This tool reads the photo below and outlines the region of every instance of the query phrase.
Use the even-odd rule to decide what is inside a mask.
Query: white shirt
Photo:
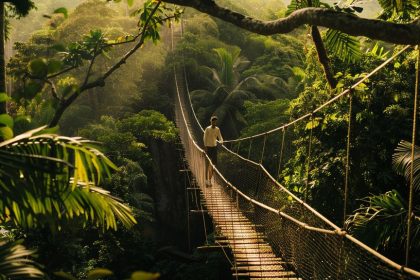
[[[213,128],[212,126],[209,126],[205,129],[204,134],[203,141],[205,146],[208,147],[213,147],[217,146],[217,141],[216,143],[217,138],[220,142],[223,142],[223,139],[221,135],[220,130],[217,126]]]

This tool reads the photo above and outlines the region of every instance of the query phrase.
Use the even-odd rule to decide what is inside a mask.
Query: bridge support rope
[[[407,218],[407,231],[406,252],[406,256],[405,265],[408,266],[409,262],[409,257],[411,238],[411,231],[413,215],[414,215],[413,210],[413,204],[414,182],[414,173],[415,147],[417,124],[418,96],[419,92],[420,74],[420,45],[417,45],[416,82],[414,96],[413,123],[412,136],[411,159],[410,181],[409,200],[409,204]]]

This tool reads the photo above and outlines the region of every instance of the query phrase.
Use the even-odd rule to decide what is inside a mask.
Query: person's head
[[[213,116],[210,118],[210,122],[212,127],[216,126],[217,118],[217,116]]]

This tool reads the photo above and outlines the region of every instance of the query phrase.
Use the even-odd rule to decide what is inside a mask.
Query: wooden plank
[[[282,265],[289,264],[275,255],[271,247],[265,240],[266,237],[264,233],[259,231],[264,228],[261,224],[256,225],[243,214],[237,206],[237,202],[224,192],[218,184],[213,184],[212,188],[203,188],[201,195],[202,200],[202,204],[207,210],[213,221],[217,235],[214,237],[224,248],[229,247],[234,257],[235,265],[232,269],[234,277],[262,279],[285,279],[290,278],[295,280],[299,279],[293,271],[289,271]],[[214,246],[214,248],[223,248],[218,246]],[[251,213],[253,211],[244,210]]]
[[[249,272],[233,273],[233,276],[244,277],[272,277],[291,276],[296,276],[296,274],[294,272],[290,271],[275,271],[271,272],[267,271],[264,271],[260,272]]]
[[[242,271],[249,272],[259,272],[263,271],[267,272],[282,271],[286,271],[285,268],[279,265],[254,265],[252,266],[242,266],[232,267],[231,270],[239,271],[242,272]]]

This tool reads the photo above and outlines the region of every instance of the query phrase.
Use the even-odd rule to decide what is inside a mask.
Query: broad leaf
[[[410,182],[411,174],[412,157],[411,153],[412,145],[410,142],[402,140],[398,145],[393,156],[393,164],[398,173],[402,175],[406,178],[407,182]],[[414,174],[413,175],[413,184],[416,191],[420,191],[420,147],[414,145],[414,159],[413,170]]]
[[[6,114],[0,114],[0,125],[2,125],[6,126],[10,128],[13,128],[14,122],[13,123],[13,119],[10,115]]]
[[[63,14],[66,19],[68,16],[68,10],[64,7],[59,7],[61,8],[57,8],[56,11],[55,9],[53,13],[56,14]]]
[[[2,126],[4,127],[0,127],[0,139],[7,140],[12,138],[13,136],[13,131],[10,127],[6,126]]]
[[[47,75],[48,71],[48,67],[46,59],[38,58],[29,62],[28,67],[30,74],[38,78],[43,78]]]
[[[101,268],[95,268],[88,272],[87,276],[87,280],[96,280],[101,278],[104,277],[108,276],[113,275],[113,272],[107,269]]]
[[[0,93],[0,102],[5,102],[10,100],[11,98],[5,93]]]
[[[62,66],[62,62],[57,60],[49,60],[47,66],[47,68],[48,74],[52,74],[57,72],[61,70]]]
[[[360,43],[357,38],[354,37],[340,31],[336,30],[329,29],[327,32],[325,37],[327,49],[337,56],[342,60],[347,63],[351,62],[355,62],[357,60],[361,57]]]
[[[132,273],[132,274],[129,280],[155,280],[159,279],[160,275],[159,273],[152,273],[140,271],[139,271]]]

